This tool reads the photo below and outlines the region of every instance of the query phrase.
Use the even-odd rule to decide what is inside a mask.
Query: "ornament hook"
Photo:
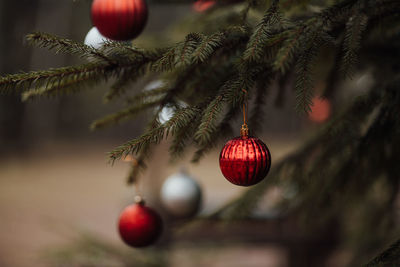
[[[138,178],[133,183],[135,194],[136,194],[135,199],[135,203],[140,204],[144,204],[143,198],[142,198],[140,190]],[[131,163],[131,164],[133,168],[137,168],[139,166],[139,162],[135,157],[131,155],[128,155],[122,160],[129,163]]]

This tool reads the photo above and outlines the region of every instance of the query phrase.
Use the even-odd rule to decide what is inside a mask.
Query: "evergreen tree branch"
[[[37,32],[26,35],[26,37],[28,42],[33,45],[51,50],[55,50],[55,54],[62,53],[67,53],[73,55],[77,55],[82,58],[89,59],[97,58],[99,60],[104,61],[110,64],[115,64],[117,63],[108,57],[99,50],[87,45],[67,39],[63,38],[53,35],[46,33]]]
[[[257,80],[256,85],[256,91],[255,100],[253,106],[254,106],[249,117],[249,124],[251,131],[253,134],[257,132],[262,129],[263,119],[265,118],[264,113],[266,101],[266,97],[268,93],[270,84],[273,78],[273,74],[269,70],[265,70],[261,75],[261,77]]]
[[[266,41],[271,37],[272,28],[275,24],[279,23],[282,19],[280,13],[278,12],[278,8],[279,0],[274,0],[270,8],[266,12],[261,22],[257,25],[247,44],[246,49],[243,54],[243,60],[248,61],[258,61],[262,58]]]
[[[186,66],[192,63],[192,57],[193,53],[200,43],[204,38],[204,36],[196,33],[191,33],[186,36],[186,37],[184,42],[179,45],[179,51],[176,58],[175,66]]]
[[[218,126],[216,131],[212,132],[208,142],[203,144],[201,147],[196,150],[192,158],[191,162],[194,163],[198,163],[205,155],[208,152],[216,146],[221,139],[227,136],[233,136],[231,135],[235,133],[230,125],[230,123],[239,113],[239,109],[236,107],[231,106],[230,110],[228,111]]]
[[[216,131],[216,125],[218,117],[223,107],[226,100],[226,92],[227,88],[224,86],[214,100],[213,99],[204,111],[202,118],[197,131],[194,135],[194,139],[199,145],[203,145],[207,143],[211,140],[212,133]]]
[[[167,92],[168,90],[169,89],[163,86],[161,87],[150,90],[144,90],[137,94],[131,97],[127,97],[126,100],[127,103],[131,105],[137,103],[139,103],[147,101],[154,101],[155,99],[159,99],[163,97]]]
[[[92,63],[74,67],[67,67],[54,69],[50,69],[46,71],[39,71],[17,74],[3,76],[0,80],[0,93],[6,93],[16,91],[25,91],[31,88],[34,91],[27,95],[51,95],[57,93],[58,89],[76,89],[86,82],[93,84],[106,79],[118,73],[119,69],[115,66],[111,66],[106,63]]]
[[[192,57],[192,61],[196,64],[203,62],[205,62],[211,55],[214,51],[222,46],[225,39],[225,35],[222,33],[218,32],[218,33],[205,37],[198,46],[193,52]]]
[[[360,42],[363,34],[367,26],[368,17],[362,13],[357,13],[349,19],[346,25],[345,37],[343,45],[343,57],[341,67],[341,72],[344,77],[352,77],[354,73],[354,69],[357,62],[358,56],[358,52],[360,48]]]
[[[290,35],[285,39],[285,40],[282,47],[279,50],[276,56],[276,58],[273,64],[273,68],[275,71],[279,71],[283,74],[287,71],[294,59],[297,50],[301,44],[301,42],[300,38],[306,26],[303,25],[289,31],[286,33]]]
[[[112,125],[117,124],[123,121],[134,118],[135,116],[144,111],[144,110],[149,108],[154,107],[160,104],[160,100],[156,100],[154,101],[146,102],[124,109],[113,114],[108,115],[103,118],[97,120],[93,122],[90,126],[91,130],[96,130],[111,126]]]
[[[295,83],[296,99],[296,110],[299,112],[305,112],[307,113],[311,111],[312,100],[314,93],[313,70],[314,64],[313,64],[317,56],[318,51],[320,42],[318,42],[315,40],[308,49],[301,54],[296,64],[296,79]]]
[[[400,240],[397,240],[397,241],[390,245],[391,246],[377,256],[367,264],[363,266],[366,267],[373,267],[394,266],[400,263]]]
[[[152,144],[158,144],[164,137],[166,138],[170,135],[175,135],[179,129],[185,126],[190,121],[195,117],[198,112],[198,107],[189,107],[187,108],[183,108],[175,112],[174,116],[169,120],[163,124],[158,123],[147,132],[139,137],[124,144],[116,148],[116,149],[109,153],[109,156],[112,162],[130,154],[138,154],[145,148]]]

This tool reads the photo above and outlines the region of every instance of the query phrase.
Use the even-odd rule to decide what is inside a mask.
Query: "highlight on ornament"
[[[94,0],[92,4],[91,11],[92,22],[102,35],[110,39],[117,41],[127,41],[136,38],[143,30],[147,22],[148,16],[148,8],[145,0]]]
[[[118,227],[121,239],[128,245],[137,248],[149,246],[155,243],[161,235],[163,227],[162,224],[162,220],[159,214],[154,210],[146,206],[144,202],[141,197],[136,197],[135,202],[137,203],[127,206],[122,212],[119,219]]]

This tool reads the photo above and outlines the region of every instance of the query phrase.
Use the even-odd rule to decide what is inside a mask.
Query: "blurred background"
[[[288,226],[280,226],[278,219],[268,224],[246,223],[215,227],[211,225],[201,231],[190,231],[191,224],[179,222],[166,229],[161,242],[162,249],[156,251],[152,249],[138,250],[127,248],[120,239],[117,232],[117,218],[122,209],[133,201],[133,188],[126,186],[126,177],[129,170],[129,163],[119,162],[113,165],[108,163],[106,153],[118,145],[139,135],[147,118],[145,114],[136,119],[112,128],[93,132],[88,127],[92,121],[116,109],[120,103],[104,104],[102,99],[107,84],[74,95],[23,103],[18,96],[0,96],[0,266],[142,266],[133,262],[140,261],[143,266],[167,265],[172,266],[261,266],[268,267],[305,266],[289,261],[293,253],[307,253],[310,247],[329,247],[335,238],[334,233],[316,234],[311,240],[301,241],[295,231]],[[33,48],[25,44],[23,36],[34,31],[46,32],[83,42],[85,36],[92,26],[90,19],[90,1],[17,0],[0,1],[0,73],[5,74],[56,67],[80,63],[79,59],[64,55],[56,55],[44,49]],[[219,148],[213,151],[198,164],[192,166],[186,158],[170,165],[168,157],[168,147],[165,140],[155,151],[147,170],[142,177],[140,187],[149,204],[166,217],[160,204],[159,191],[164,180],[184,167],[202,187],[203,201],[200,216],[208,215],[239,195],[244,189],[231,184],[223,178],[218,165]],[[324,121],[329,113],[313,119],[295,114],[294,101],[289,93],[284,104],[275,106],[276,96],[272,94],[266,109],[268,119],[264,123],[264,134],[260,136],[269,147],[275,162],[292,152],[320,127],[319,121]],[[152,1],[150,5],[150,17],[145,31],[134,43],[161,46],[180,39],[187,32],[171,30],[176,22],[183,18],[193,16],[196,12],[191,4],[164,4]],[[282,192],[271,190],[266,197],[266,204],[260,208],[264,216],[275,218],[274,199],[279,198]],[[368,75],[354,78],[353,91],[341,97],[350,97],[360,93],[357,88],[366,89],[371,82]],[[325,266],[345,266],[346,251],[338,250],[325,262]],[[214,241],[225,242],[223,247]],[[188,228],[188,233],[179,233]],[[141,89],[143,82],[136,86]],[[303,245],[304,251],[298,250]],[[290,246],[297,247],[294,251]]]

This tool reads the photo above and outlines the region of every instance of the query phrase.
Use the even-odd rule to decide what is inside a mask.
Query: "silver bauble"
[[[198,183],[191,177],[184,172],[179,172],[168,177],[164,183],[161,190],[161,200],[167,211],[172,215],[176,217],[184,218],[190,217],[194,215],[199,211],[201,204],[202,196],[201,189]]]

